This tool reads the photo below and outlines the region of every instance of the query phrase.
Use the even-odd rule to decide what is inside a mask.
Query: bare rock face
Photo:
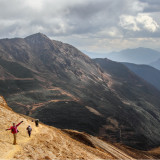
[[[4,95],[8,103],[15,111],[41,119],[44,123],[65,129],[75,129],[80,131],[84,131],[93,135],[100,136],[109,140],[123,143],[137,148],[146,149],[160,144],[159,136],[160,136],[159,120],[160,92],[139,78],[124,66],[122,67],[117,63],[111,63],[111,61],[104,61],[110,67],[107,71],[101,64],[101,66],[84,54],[72,46],[58,41],[51,40],[46,36],[40,33],[38,33],[25,38],[7,39],[0,40],[0,93]]]

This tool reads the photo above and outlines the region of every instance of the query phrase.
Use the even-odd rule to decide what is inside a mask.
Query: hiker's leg
[[[16,134],[17,133],[13,134],[14,138],[13,145],[17,144],[16,143]]]
[[[28,132],[29,138],[31,133],[29,130]]]

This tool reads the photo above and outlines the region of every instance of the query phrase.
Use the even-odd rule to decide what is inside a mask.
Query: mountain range
[[[35,118],[39,118],[43,123],[63,129],[72,129],[85,132],[113,142],[119,142],[140,149],[146,150],[153,147],[159,146],[160,142],[159,138],[160,134],[160,97],[160,91],[139,77],[131,71],[123,64],[111,61],[107,59],[100,60],[100,59],[93,60],[71,45],[50,39],[45,35],[41,33],[38,33],[24,38],[4,39],[0,40],[0,94],[6,98],[7,102],[12,108],[15,111]]]
[[[122,63],[126,66],[137,75],[151,84],[156,88],[160,90],[160,70],[157,69],[148,65],[138,65],[130,63]]]
[[[151,64],[153,66],[160,57],[160,52],[157,51],[152,49],[140,47],[140,48],[131,49],[127,49],[117,52],[113,52],[106,54],[106,58],[107,58],[114,61],[121,62],[125,62],[137,64]],[[156,64],[155,67],[157,66]]]
[[[159,59],[149,64],[155,68],[159,69],[160,71],[160,57]]]

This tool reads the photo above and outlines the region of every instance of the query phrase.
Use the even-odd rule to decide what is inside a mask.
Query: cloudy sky
[[[0,38],[25,37],[34,33],[40,32],[45,34],[50,38],[71,44],[83,51],[94,57],[96,52],[98,57],[99,57],[106,53],[113,51],[118,51],[127,48],[146,47],[155,49],[160,51],[160,0],[0,0]]]

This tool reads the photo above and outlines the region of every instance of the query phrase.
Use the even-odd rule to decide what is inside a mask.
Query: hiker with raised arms
[[[18,144],[16,142],[16,138],[18,131],[17,127],[24,121],[22,121],[16,125],[15,124],[14,122],[13,125],[14,126],[12,126],[8,129],[5,130],[11,130],[11,134],[12,133],[14,138],[13,145],[14,145]]]

